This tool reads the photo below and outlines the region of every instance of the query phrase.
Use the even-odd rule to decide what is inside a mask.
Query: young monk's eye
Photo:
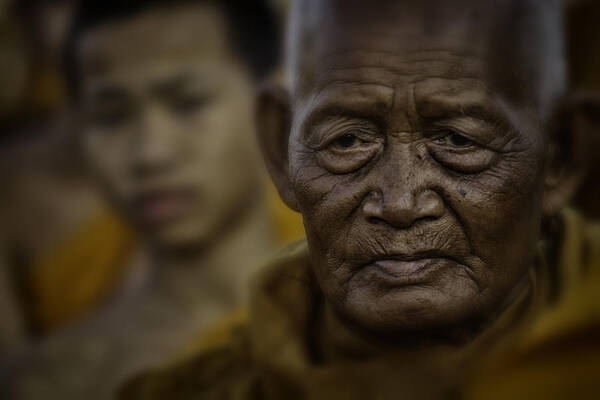
[[[208,105],[212,99],[212,97],[208,95],[204,94],[185,94],[172,99],[171,106],[174,111],[180,114],[191,114],[197,111],[201,110]]]
[[[116,128],[128,122],[131,116],[132,112],[124,108],[117,109],[103,110],[92,113],[91,120],[93,124],[99,127],[106,128]]]
[[[362,142],[358,137],[353,134],[348,133],[336,139],[332,142],[332,145],[341,149],[349,149],[357,146],[361,144]]]

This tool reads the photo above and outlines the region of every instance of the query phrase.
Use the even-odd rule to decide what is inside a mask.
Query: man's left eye
[[[483,146],[471,139],[452,130],[445,130],[442,132],[436,132],[437,136],[431,142],[429,149],[432,158],[445,167],[456,172],[465,173],[475,173],[480,172],[491,166],[496,158],[496,153],[492,150]]]
[[[340,149],[350,149],[360,145],[364,142],[354,134],[348,133],[332,141],[331,144],[336,147]]]
[[[473,141],[455,132],[449,132],[444,136],[440,137],[434,140],[435,143],[451,147],[458,148],[468,148],[475,145]]]

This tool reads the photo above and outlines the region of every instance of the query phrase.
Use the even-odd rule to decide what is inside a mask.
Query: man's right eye
[[[458,133],[449,130],[447,134],[433,141],[438,144],[443,145],[454,148],[464,148],[462,149],[469,148],[476,145],[474,142],[468,138]]]
[[[331,145],[336,147],[340,149],[351,149],[355,147],[359,146],[364,143],[360,138],[355,135],[351,133],[347,133],[331,142]]]
[[[367,163],[374,157],[383,146],[383,142],[381,138],[370,133],[357,131],[348,131],[335,138],[330,140],[328,144],[321,149],[318,153],[319,160],[322,166],[334,173],[339,174],[349,173],[358,169]]]

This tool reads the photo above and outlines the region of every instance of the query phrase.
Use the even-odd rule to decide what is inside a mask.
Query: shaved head
[[[439,0],[409,0],[401,1],[383,0],[374,4],[358,0],[301,0],[294,3],[291,15],[288,40],[288,64],[294,94],[302,95],[306,88],[320,72],[320,68],[332,52],[348,52],[368,46],[374,52],[403,54],[418,50],[437,50],[442,46],[453,52],[472,56],[482,62],[481,71],[494,90],[499,90],[506,95],[536,106],[542,117],[548,115],[554,103],[567,89],[567,76],[563,40],[563,27],[561,3],[557,0],[502,0],[491,2],[472,0],[443,1]]]

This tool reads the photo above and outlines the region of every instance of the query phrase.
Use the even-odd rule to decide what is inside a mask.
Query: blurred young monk
[[[61,30],[47,28],[70,13],[68,3],[43,3],[23,0],[3,3],[0,13],[0,29],[3,33],[0,45],[0,57],[2,61],[0,108],[0,178],[3,183],[0,193],[1,276],[3,281],[0,297],[4,308],[12,303],[12,313],[7,309],[0,330],[0,352],[1,356],[84,314],[99,303],[119,278],[123,270],[122,255],[132,250],[131,234],[106,208],[80,157],[76,138],[65,117],[64,97],[59,72],[58,51],[54,49],[62,39]]]
[[[110,398],[118,383],[132,373],[156,363],[184,348],[205,326],[242,303],[246,281],[261,257],[275,244],[270,229],[261,164],[255,142],[252,101],[256,84],[273,68],[278,58],[278,23],[265,2],[240,3],[232,1],[83,1],[74,22],[66,50],[67,74],[81,124],[83,149],[93,170],[113,205],[136,227],[144,244],[117,296],[100,315],[50,340],[23,360],[11,379],[10,394],[13,398],[99,398]]]

